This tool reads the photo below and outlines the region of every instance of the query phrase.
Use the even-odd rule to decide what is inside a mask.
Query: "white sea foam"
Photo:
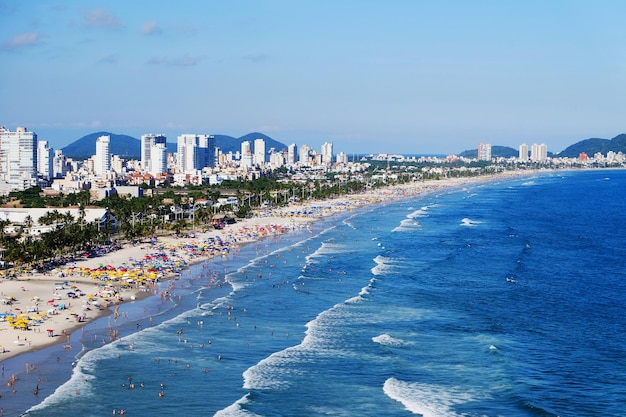
[[[422,206],[420,209],[416,210],[411,213],[407,215],[407,218],[413,218],[427,216],[428,214],[429,206]]]
[[[373,259],[376,264],[371,270],[371,274],[379,276],[390,272],[392,267],[391,259],[380,255]]]
[[[249,394],[246,395],[231,405],[215,413],[213,417],[254,417],[259,415],[249,411],[242,407],[248,403],[249,403]]]
[[[391,231],[395,232],[406,232],[421,228],[421,224],[417,221],[412,218],[406,218],[408,219],[403,219],[400,223],[400,225],[396,227]]]
[[[68,401],[69,398],[73,398],[79,395],[82,400],[88,401],[97,395],[94,389],[92,382],[97,380],[96,369],[98,359],[107,359],[117,355],[117,346],[120,342],[120,340],[88,352],[75,364],[71,378],[66,382],[60,386],[40,403],[30,408],[27,412],[43,409],[56,406]]]
[[[468,218],[463,218],[460,224],[461,226],[472,227],[477,225],[481,223],[478,221],[472,220]]]
[[[346,304],[351,304],[359,302],[365,300],[365,296],[369,295],[374,283],[377,280],[373,277],[366,286],[361,289],[357,296],[350,298],[345,301]]]
[[[360,320],[369,322],[370,318],[358,315],[352,307],[351,300],[364,299],[360,295],[335,305],[331,308],[320,313],[317,317],[306,324],[305,336],[299,344],[274,353],[260,361],[255,365],[247,369],[243,374],[244,381],[243,388],[261,390],[279,390],[286,389],[290,386],[291,376],[305,368],[300,364],[309,363],[322,357],[351,357],[356,354],[360,358],[364,358],[364,353],[359,349],[349,349],[341,341],[340,334],[344,333],[343,325],[356,322]],[[365,294],[368,290],[369,285],[362,289],[359,294]],[[372,279],[370,284],[376,280]]]
[[[375,342],[383,345],[391,347],[400,347],[412,344],[410,343],[398,338],[395,338],[388,334],[382,334],[371,339]]]
[[[455,413],[452,408],[455,405],[471,401],[473,399],[471,395],[457,388],[450,388],[441,386],[418,383],[412,383],[399,380],[395,378],[390,378],[384,382],[383,391],[387,396],[403,404],[405,408],[414,414],[422,415],[424,417],[460,416],[460,414]]]

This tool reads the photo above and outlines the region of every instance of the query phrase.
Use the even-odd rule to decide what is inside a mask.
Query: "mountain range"
[[[96,132],[85,136],[62,148],[63,154],[74,159],[86,159],[95,154],[95,144],[98,137],[105,135],[110,135],[110,154],[119,156],[125,159],[139,159],[141,143],[139,139],[126,135],[107,132]],[[626,134],[621,134],[611,139],[593,138],[582,140],[571,145],[556,155],[549,152],[548,156],[559,157],[577,157],[583,152],[591,156],[598,152],[606,155],[610,151],[626,153]],[[241,151],[241,142],[249,141],[252,146],[255,139],[264,139],[267,151],[272,148],[279,150],[284,149],[288,146],[264,134],[257,132],[252,132],[238,138],[218,134],[214,135],[216,145],[224,153]],[[508,158],[518,156],[518,150],[510,147],[493,145],[492,150],[492,156]],[[473,158],[477,157],[477,149],[463,151],[459,156]],[[176,152],[176,141],[166,143],[168,152]]]
[[[74,159],[86,159],[95,154],[96,144],[96,140],[101,136],[110,136],[110,140],[109,151],[111,155],[117,155],[124,159],[140,159],[141,140],[131,136],[102,131],[89,134],[62,148],[63,154]],[[226,135],[214,135],[216,145],[224,153],[241,151],[241,142],[249,141],[253,145],[255,139],[264,139],[266,150],[273,148],[277,150],[281,150],[288,147],[284,144],[262,133],[254,132],[238,138]],[[175,141],[167,143],[167,152],[176,152],[177,145]]]
[[[577,158],[583,152],[590,156],[599,152],[606,156],[609,151],[626,153],[626,134],[621,134],[611,139],[593,138],[582,140],[571,145],[562,151],[556,154],[548,152],[548,157],[558,157]],[[519,156],[519,151],[513,148],[501,146],[492,146],[492,157],[502,157],[507,158]],[[477,158],[477,149],[463,151],[459,156],[470,158]]]

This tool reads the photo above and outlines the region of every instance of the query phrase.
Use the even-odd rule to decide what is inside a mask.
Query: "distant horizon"
[[[140,140],[141,135],[150,133],[159,134],[163,134],[167,137],[168,143],[175,143],[177,136],[186,133],[224,135],[239,138],[248,134],[256,132],[264,134],[288,146],[291,143],[295,143],[299,146],[305,144],[310,146],[317,150],[321,148],[323,142],[329,142],[333,143],[335,153],[342,152],[349,155],[354,154],[362,155],[371,154],[380,154],[425,155],[444,155],[457,154],[471,150],[475,150],[480,142],[476,142],[472,147],[445,152],[443,151],[438,151],[431,147],[423,151],[417,151],[414,149],[402,151],[403,150],[391,151],[382,149],[378,150],[360,150],[356,152],[349,150],[341,149],[330,138],[310,140],[308,141],[304,139],[300,140],[292,137],[288,140],[282,139],[271,133],[255,130],[236,135],[220,132],[221,133],[201,131],[187,131],[169,135],[162,131],[146,131],[140,134],[136,134],[97,127],[89,131],[83,128],[79,128],[68,130],[63,130],[64,134],[56,129],[50,129],[53,131],[57,131],[53,139],[46,133],[49,129],[42,129],[43,134],[39,131],[32,129],[28,126],[9,126],[0,122],[0,124],[13,131],[18,127],[24,127],[38,135],[38,140],[47,140],[52,148],[57,149],[61,149],[80,139],[85,136],[99,132],[105,132],[122,135],[130,136]],[[597,138],[609,140],[623,133],[617,133],[609,137],[592,136],[584,138],[574,139],[561,149],[557,150],[551,149],[550,144],[546,143],[549,153],[557,154],[572,145],[585,139]],[[527,140],[513,145],[483,141],[489,143],[493,146],[502,146],[514,149],[518,149],[521,144],[525,143],[530,146],[534,143],[545,143],[545,142]],[[69,137],[71,133],[67,132],[75,132],[76,137]]]

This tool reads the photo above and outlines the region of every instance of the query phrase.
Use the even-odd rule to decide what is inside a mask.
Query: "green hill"
[[[110,154],[119,156],[125,159],[139,159],[141,142],[139,139],[126,135],[107,132],[97,132],[86,135],[63,148],[62,147],[63,154],[74,159],[86,159],[95,154],[96,144],[97,138],[104,135],[110,135]],[[241,150],[241,143],[248,140],[253,148],[255,139],[264,139],[266,150],[273,148],[279,151],[287,147],[287,146],[262,133],[257,132],[253,132],[236,139],[232,136],[216,134],[215,137],[216,146],[221,149],[223,153],[233,152],[234,153]],[[177,137],[172,138],[168,138],[167,147],[168,152],[173,153],[177,151]]]
[[[609,151],[626,153],[626,134],[620,134],[612,139],[592,138],[583,140],[571,145],[556,155],[558,157],[570,157],[577,158],[583,152],[592,157],[595,153],[599,152],[606,156]]]
[[[107,135],[110,136],[110,143],[109,150],[111,155],[118,155],[125,159],[140,159],[140,140],[130,136],[121,134],[115,134],[108,132],[96,132],[87,135],[68,145],[62,149],[64,155],[76,159],[86,159],[95,154],[96,148],[96,141],[98,137]]]
[[[509,147],[501,146],[492,146],[491,149],[492,158],[497,158],[502,157],[504,158],[517,157],[519,154],[518,150]],[[462,152],[458,156],[466,158],[478,158],[478,149],[473,149],[471,150],[467,150]]]

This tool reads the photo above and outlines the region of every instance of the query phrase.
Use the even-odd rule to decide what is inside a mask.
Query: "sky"
[[[22,125],[58,149],[92,132],[103,131],[140,137],[144,133],[163,133],[171,143],[182,133],[221,134],[237,137],[258,131],[286,144],[308,145],[320,151],[322,142],[332,142],[336,153],[452,154],[476,148],[480,141],[517,149],[521,143],[545,143],[553,153],[591,136],[610,139],[625,131],[626,117],[626,1],[496,0],[451,1],[447,0],[303,0],[53,1],[0,0],[0,124],[12,130]]]

